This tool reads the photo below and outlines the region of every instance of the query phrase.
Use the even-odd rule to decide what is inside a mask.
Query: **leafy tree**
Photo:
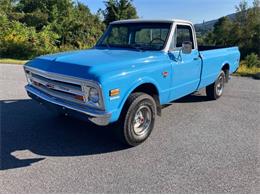
[[[87,6],[80,3],[76,3],[72,0],[10,0],[0,0],[0,57],[7,57],[22,58],[27,59],[35,56],[58,51],[87,48],[92,47],[101,35],[104,29],[104,25],[100,18],[100,15],[91,14],[91,13]]]
[[[40,55],[50,53],[57,51],[57,49],[55,45],[55,41],[58,35],[49,30],[48,27],[45,28],[39,33],[36,32],[35,28],[31,27],[28,27],[21,23],[17,21],[9,21],[5,15],[4,17],[0,17],[0,21],[2,25],[0,27],[0,57],[6,57],[22,59],[29,59],[37,55]]]
[[[63,20],[58,23],[57,24],[58,21],[55,22],[53,26],[54,31],[59,33],[61,35],[60,38],[61,45],[66,45],[69,47],[84,48],[93,46],[97,40],[101,35],[104,29],[104,25],[100,21],[98,16],[93,16],[90,12],[90,11],[86,6],[82,4],[78,4],[72,11],[70,16],[65,19],[67,20]]]
[[[251,55],[247,55],[244,61],[246,66],[249,67],[256,67],[260,68],[260,60],[258,56],[254,53],[249,54]]]
[[[232,21],[226,17],[220,18],[214,26],[213,31],[211,31],[202,39],[204,43],[214,45],[238,45],[240,49],[242,58],[243,59],[248,55],[254,53],[260,57],[260,0],[253,0],[253,6],[249,7],[248,3],[246,1],[242,1],[236,8],[236,18]]]
[[[231,30],[232,23],[229,18],[225,17],[223,17],[218,20],[218,21],[214,26],[213,34],[214,36],[215,44],[218,45],[222,45],[226,46],[231,44],[230,42]]]
[[[12,8],[12,4],[10,3],[13,3],[9,0],[0,0],[0,15],[6,15],[6,13],[10,12],[10,11]]]
[[[132,0],[106,0],[105,3],[106,8],[103,12],[104,18],[104,23],[107,25],[111,22],[113,21],[125,19],[133,19],[138,18],[136,9],[132,3]]]
[[[259,57],[260,55],[260,35],[259,31],[260,27],[260,1],[258,0],[254,0],[252,9],[251,7],[250,9],[246,1],[242,1],[236,8],[237,9],[237,13],[236,18],[233,25],[233,36],[238,37],[235,41],[236,44],[238,44],[241,50],[242,56],[243,57],[250,53],[256,53]]]
[[[72,0],[0,0],[0,57],[31,58],[38,55],[71,49],[79,49],[92,47],[103,32],[106,25],[115,20],[137,18],[137,12],[131,0],[105,0],[106,9],[102,11],[100,9],[97,14],[92,14],[87,6]],[[219,21],[215,24],[214,29],[206,34],[202,33],[198,34],[199,44],[205,43],[211,45],[238,45],[243,59],[246,58],[248,63],[255,65],[260,56],[260,0],[254,0],[251,8],[245,0],[244,0],[236,7],[236,18],[231,20],[225,17],[219,19]]]
[[[201,45],[205,44],[208,45],[212,45],[212,46],[216,44],[215,37],[216,37],[213,33],[212,31],[209,31],[206,35],[202,36],[199,43],[197,43]]]

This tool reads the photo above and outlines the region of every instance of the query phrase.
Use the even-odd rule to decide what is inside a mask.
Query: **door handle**
[[[199,60],[201,58],[197,57],[192,60]]]

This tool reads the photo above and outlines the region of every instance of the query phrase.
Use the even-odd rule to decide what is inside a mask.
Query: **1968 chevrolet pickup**
[[[161,114],[161,106],[206,87],[206,93],[209,99],[217,99],[223,94],[224,84],[228,82],[229,76],[239,67],[240,54],[237,47],[228,47],[198,46],[194,27],[191,22],[180,20],[122,20],[111,23],[104,34],[92,49],[60,53],[37,57],[25,64],[24,68],[28,83],[26,90],[29,96],[47,106],[55,109],[60,113],[67,115],[78,116],[99,125],[117,124],[115,129],[125,143],[131,146],[136,146],[148,138],[154,127],[156,116]]]

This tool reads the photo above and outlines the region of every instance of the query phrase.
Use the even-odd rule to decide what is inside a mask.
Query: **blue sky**
[[[134,0],[133,2],[138,12],[138,16],[145,19],[169,19],[173,18],[184,19],[190,20],[195,23],[200,23],[204,20],[206,21],[219,18],[219,17],[227,15],[235,12],[235,5],[239,4],[240,0]],[[94,14],[99,8],[104,9],[104,5],[103,0],[78,0],[86,4]],[[254,0],[248,0],[250,7],[253,1]]]

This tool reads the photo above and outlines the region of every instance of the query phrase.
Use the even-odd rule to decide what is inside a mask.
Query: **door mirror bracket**
[[[176,57],[175,54],[173,52],[169,51],[168,50],[168,54],[170,58],[170,59],[176,62],[178,62],[182,61],[182,58],[181,53],[182,49],[180,48],[178,52],[178,54]]]

